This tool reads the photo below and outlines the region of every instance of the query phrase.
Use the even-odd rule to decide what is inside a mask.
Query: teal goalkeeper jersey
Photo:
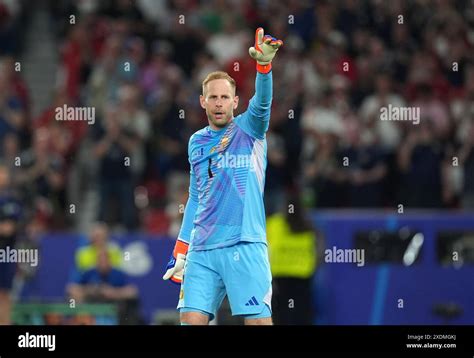
[[[265,74],[257,72],[254,95],[249,103],[248,109],[243,113],[233,118],[226,127],[216,131],[208,126],[198,131],[191,136],[188,147],[188,157],[190,164],[190,180],[189,195],[178,239],[190,244],[189,250],[207,250],[234,245],[240,241],[257,242],[266,242],[265,210],[263,200],[267,159],[267,146],[265,134],[269,125],[272,97],[272,72]]]

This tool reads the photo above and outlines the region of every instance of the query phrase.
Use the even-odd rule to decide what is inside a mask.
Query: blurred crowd
[[[236,81],[240,104],[236,114],[244,111],[254,91],[255,65],[248,55],[255,29],[260,26],[285,42],[273,64],[274,90],[271,122],[268,134],[268,161],[265,198],[269,215],[285,205],[284,194],[287,187],[299,187],[304,195],[304,204],[310,208],[388,208],[396,211],[400,204],[407,208],[474,209],[474,5],[473,1],[425,0],[402,1],[354,0],[327,1],[211,0],[70,0],[47,2],[52,30],[60,46],[55,91],[48,108],[38,116],[33,115],[28,85],[14,66],[28,11],[25,2],[1,0],[0,5],[0,151],[2,165],[8,166],[12,178],[11,189],[19,193],[33,220],[48,229],[64,229],[76,224],[87,196],[80,194],[90,190],[96,195],[98,205],[93,219],[121,225],[125,229],[177,235],[187,194],[189,169],[187,146],[190,135],[208,124],[205,114],[199,105],[200,83],[211,70],[226,70]],[[55,109],[64,105],[95,108],[95,123],[55,120]],[[420,108],[419,122],[381,120],[380,109],[387,106]],[[76,15],[72,25],[70,15]]]

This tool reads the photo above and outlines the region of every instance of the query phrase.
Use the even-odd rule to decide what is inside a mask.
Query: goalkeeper
[[[265,215],[263,200],[267,148],[265,134],[268,129],[272,99],[272,60],[283,42],[265,34],[263,29],[259,27],[256,31],[254,46],[249,49],[250,56],[256,60],[256,77],[255,92],[246,111],[234,118],[233,111],[237,108],[239,99],[235,94],[236,83],[226,72],[211,72],[203,82],[200,103],[207,114],[209,125],[191,136],[188,147],[188,155],[191,169],[189,195],[180,232],[164,277],[182,285],[178,304],[181,324],[204,325],[213,319],[227,293],[233,315],[242,315],[245,319],[245,324],[272,325],[271,312],[272,280],[267,250]]]

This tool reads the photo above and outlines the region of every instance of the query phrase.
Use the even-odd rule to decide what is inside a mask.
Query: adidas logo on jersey
[[[204,148],[202,147],[200,148],[196,149],[198,150],[193,151],[192,156],[193,159],[197,157],[204,156]]]

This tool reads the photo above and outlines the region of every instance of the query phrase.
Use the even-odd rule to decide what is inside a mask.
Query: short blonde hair
[[[210,81],[220,79],[224,79],[228,81],[233,89],[235,94],[236,85],[236,81],[227,73],[223,71],[215,71],[210,73],[209,73],[202,83],[202,92],[204,96],[205,94],[207,85]]]

